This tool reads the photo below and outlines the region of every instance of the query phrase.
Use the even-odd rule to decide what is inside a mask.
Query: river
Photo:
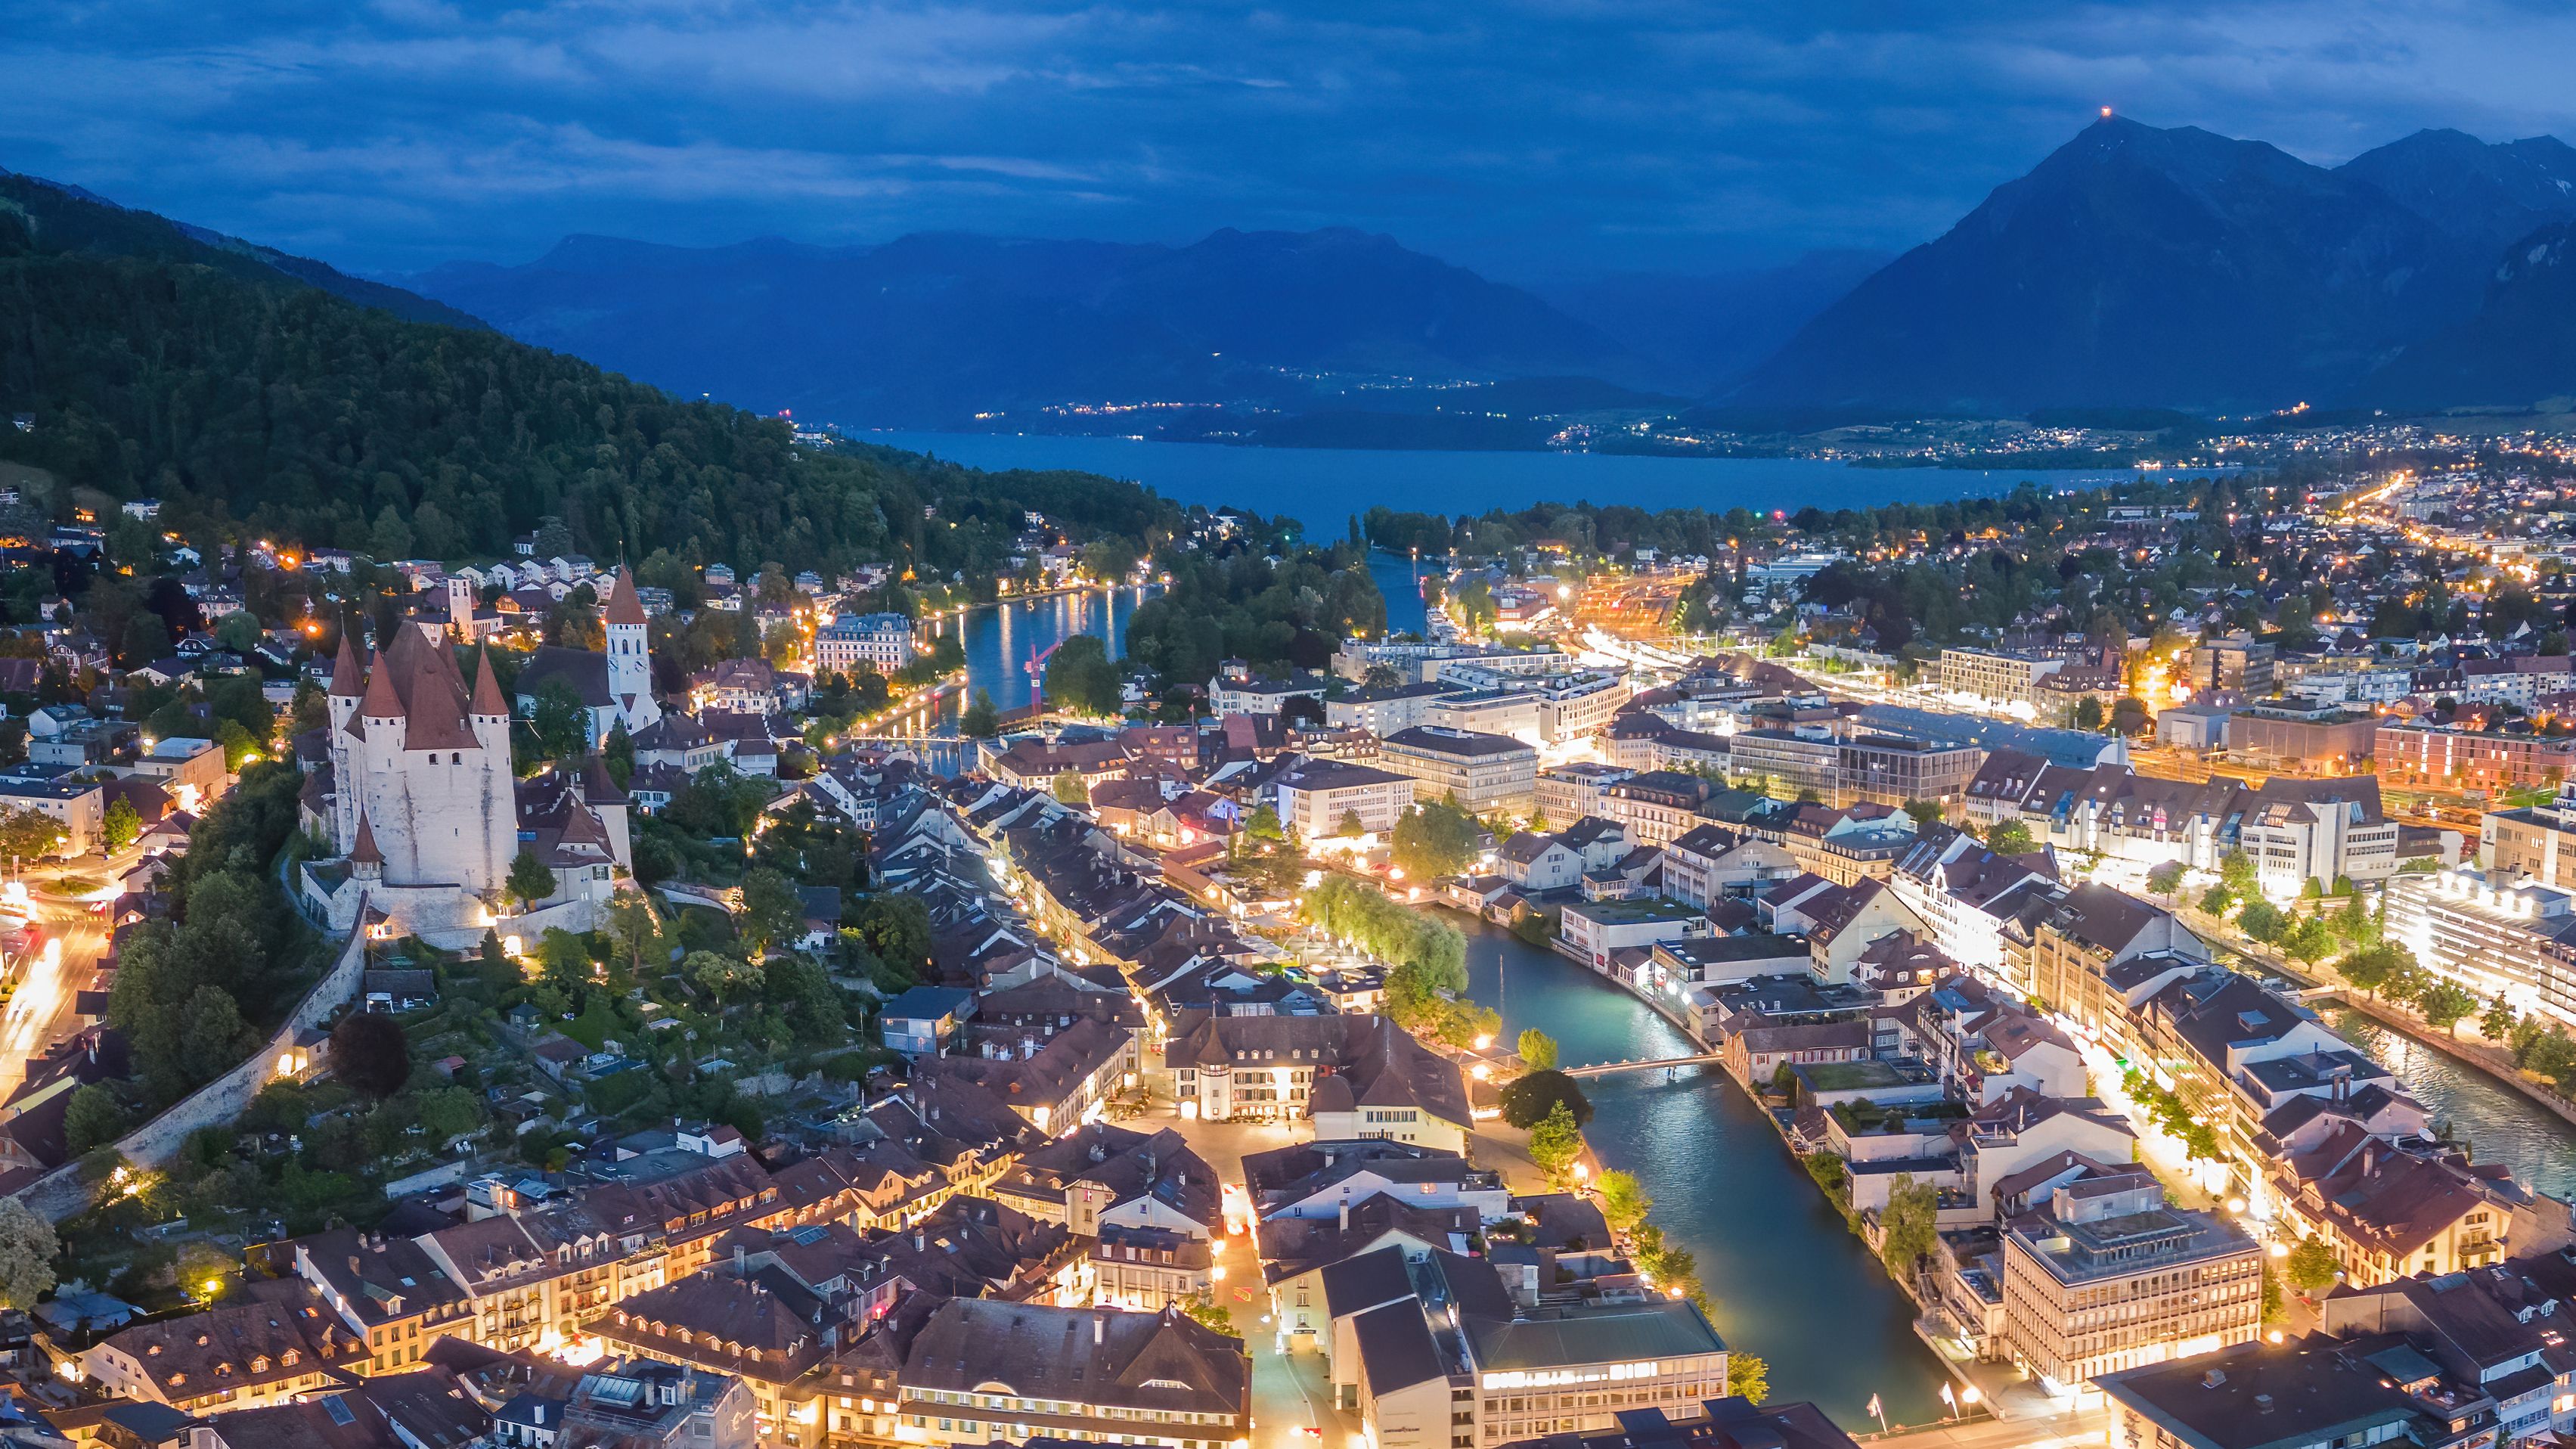
[[[1694,1253],[1723,1339],[1768,1361],[1774,1399],[1815,1401],[1840,1424],[1866,1426],[1868,1398],[1880,1395],[1890,1422],[1927,1423],[1939,1417],[1941,1369],[1912,1329],[1914,1308],[1823,1197],[1758,1109],[1719,1069],[1682,1068],[1673,1081],[1651,1072],[1586,1082],[1596,1113],[1586,1135],[1605,1165],[1634,1172],[1656,1203],[1652,1218],[1674,1242]],[[1557,1039],[1566,1065],[1692,1054],[1700,1050],[1685,1034],[1623,990],[1563,957],[1471,918],[1447,914],[1467,935],[1471,996],[1500,1010],[1506,1039],[1533,1025]]]
[[[2136,477],[2131,470],[1862,468],[1838,460],[1797,458],[1684,458],[1588,453],[1270,448],[1143,441],[1114,437],[888,431],[855,431],[848,436],[986,469],[1074,469],[1137,481],[1180,503],[1234,507],[1299,518],[1310,534],[1340,536],[1347,520],[1375,506],[1452,515],[1583,499],[1653,509],[1695,507],[1714,511],[1860,507],[1901,501],[1918,502],[2003,493],[2026,481],[2054,488],[2092,486]]]
[[[2576,1196],[2576,1127],[2468,1064],[2385,1027],[2360,1011],[2347,1008],[2332,1013],[2332,1027],[2360,1050],[2398,1075],[2437,1123],[2448,1123],[2476,1161],[2505,1164],[2526,1185],[2556,1197]]]

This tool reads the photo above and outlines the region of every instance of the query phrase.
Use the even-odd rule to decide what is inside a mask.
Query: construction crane
[[[1055,641],[1042,651],[1034,652],[1023,666],[1026,673],[1032,680],[1041,679],[1048,659],[1071,638],[1078,636],[1069,635]]]

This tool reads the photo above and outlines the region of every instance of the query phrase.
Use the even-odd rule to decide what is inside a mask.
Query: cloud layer
[[[0,44],[0,165],[81,183],[112,197],[368,271],[409,269],[459,257],[523,261],[572,231],[716,244],[764,234],[856,243],[927,229],[1184,241],[1216,227],[1362,226],[1504,277],[1543,280],[1613,269],[1701,270],[1828,245],[1898,248],[1929,237],[2110,104],[2153,124],[2198,124],[2330,163],[2423,126],[2455,126],[2491,139],[2576,130],[2565,68],[2576,56],[2576,11],[2491,0],[2404,7],[2302,0],[2140,5],[1961,0],[1935,5],[1813,0],[1694,5],[1634,0],[1371,0],[753,4],[740,0],[590,0],[526,7],[397,0],[325,5],[75,1],[21,12]]]

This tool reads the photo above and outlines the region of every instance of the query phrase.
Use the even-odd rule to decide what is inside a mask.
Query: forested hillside
[[[116,497],[159,496],[170,527],[220,536],[228,524],[266,536],[395,556],[493,555],[550,516],[564,520],[579,547],[605,559],[669,549],[681,559],[826,568],[887,557],[936,573],[991,574],[1028,509],[1040,509],[1078,536],[1115,533],[1149,545],[1180,511],[1136,486],[1077,474],[984,474],[882,449],[825,452],[796,447],[787,424],[724,406],[691,402],[486,330],[415,322],[338,298],[242,253],[202,245],[165,220],[88,201],[29,178],[0,175],[0,414],[31,415],[29,428],[0,428],[0,455]]]

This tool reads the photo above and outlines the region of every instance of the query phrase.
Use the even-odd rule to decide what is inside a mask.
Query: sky
[[[656,0],[504,7],[430,0],[172,3],[162,0],[21,0],[0,32],[0,164],[376,276],[458,259],[525,262],[571,232],[709,245],[773,234],[815,243],[869,243],[924,229],[1182,243],[1214,230],[1356,225],[1507,280],[1548,283],[1621,270],[1703,272],[1785,259],[1814,246],[1899,249],[1934,236],[2109,105],[2150,125],[2198,125],[2330,164],[2425,126],[2454,126],[2490,140],[2576,132],[2576,7],[2483,0],[2087,4],[2077,0],[1762,0],[1709,6],[1628,0],[1295,0],[1284,3],[735,3]]]

